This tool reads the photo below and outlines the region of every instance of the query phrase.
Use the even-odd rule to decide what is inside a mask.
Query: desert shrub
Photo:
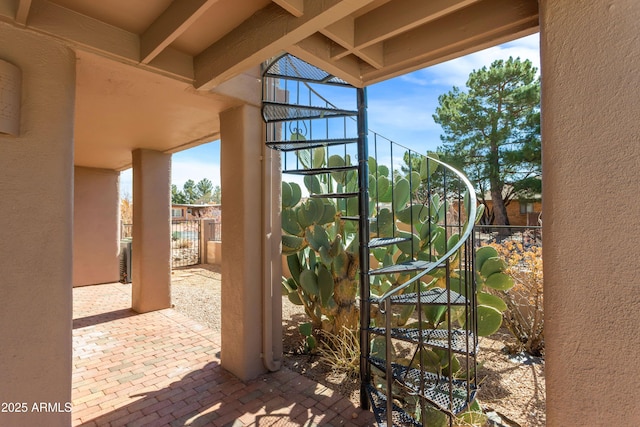
[[[544,333],[542,247],[538,246],[523,246],[521,242],[507,241],[500,244],[491,244],[507,262],[506,273],[512,277],[515,283],[513,287],[506,291],[492,291],[500,296],[506,302],[507,310],[503,312],[504,323],[516,340],[515,344],[508,346],[510,352],[517,353],[524,351],[532,355],[539,356],[544,355]]]
[[[190,248],[193,246],[193,241],[188,239],[179,239],[176,243],[176,247],[181,249]]]

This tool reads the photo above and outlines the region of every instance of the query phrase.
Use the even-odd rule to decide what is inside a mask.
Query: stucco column
[[[638,200],[640,177],[640,43],[639,35],[640,3],[636,0],[578,1],[541,0],[542,128],[543,154],[544,248],[547,426],[631,426],[640,423],[640,408],[637,397],[640,375],[638,350],[640,346],[640,244],[640,204]]]
[[[171,155],[152,150],[138,149],[133,152],[133,204],[132,257],[132,308],[140,313],[169,308],[171,303],[170,292],[171,277],[170,198]]]
[[[74,167],[74,213],[73,258],[74,262],[73,277],[73,286],[80,286],[119,281],[119,172],[111,170],[81,167]]]
[[[264,217],[263,212],[262,189],[264,183],[262,158],[263,147],[262,121],[258,107],[246,105],[222,113],[220,117],[221,125],[221,185],[223,189],[222,218],[223,229],[222,244],[222,317],[221,334],[222,344],[221,359],[223,367],[245,381],[266,371],[261,357],[263,341],[263,301],[265,234],[263,230]]]
[[[2,221],[0,228],[0,379],[0,403],[18,403],[22,412],[0,411],[0,426],[69,426],[71,422],[71,398],[72,350],[71,346],[72,316],[72,242],[73,207],[73,136],[75,93],[75,54],[69,49],[37,34],[0,22],[0,58],[20,68],[23,80],[17,86],[21,92],[20,129],[17,137],[0,133],[0,217]],[[38,412],[39,402],[49,403],[60,410]],[[0,104],[0,115],[6,114],[5,105]]]

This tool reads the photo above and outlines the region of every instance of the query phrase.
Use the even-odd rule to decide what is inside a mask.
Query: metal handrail
[[[477,200],[473,186],[467,178],[454,168],[439,160],[428,156],[423,156],[430,160],[434,161],[453,172],[465,185],[470,197],[470,211],[467,216],[468,217],[466,229],[465,229],[457,243],[436,261],[429,267],[417,274],[409,280],[401,285],[390,290],[377,299],[380,301],[384,301],[392,296],[405,289],[417,281],[437,268],[444,260],[448,259],[452,256],[467,242],[473,231],[475,224],[475,219],[477,212]]]

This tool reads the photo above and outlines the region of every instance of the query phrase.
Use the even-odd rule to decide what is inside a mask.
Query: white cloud
[[[421,86],[438,85],[464,87],[471,71],[480,69],[484,66],[488,66],[497,59],[507,59],[511,57],[530,60],[536,68],[540,68],[539,43],[538,33],[509,43],[490,48],[440,64],[400,77],[404,81]]]

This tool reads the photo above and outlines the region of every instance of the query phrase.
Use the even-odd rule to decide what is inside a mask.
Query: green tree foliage
[[[187,203],[186,200],[184,193],[177,189],[177,185],[173,184],[171,186],[171,200],[172,204],[183,204]]]
[[[488,69],[484,67],[471,73],[466,84],[466,92],[454,86],[452,90],[438,97],[439,105],[433,117],[436,123],[442,126],[444,133],[441,137],[443,144],[438,151],[442,160],[464,171],[471,180],[477,183],[481,201],[486,204],[485,194],[490,193],[494,211],[485,210],[484,222],[505,225],[509,224],[506,207],[513,198],[526,199],[541,191],[541,156],[540,125],[540,81],[536,74],[536,68],[527,60],[509,58],[507,61],[495,60]]]
[[[189,179],[184,183],[183,188],[183,193],[185,196],[186,203],[190,204],[194,204],[198,198],[198,194],[196,188],[195,183],[193,180]]]
[[[182,190],[178,190],[177,186],[173,184],[171,186],[171,200],[173,204],[202,204],[211,202],[220,203],[221,195],[221,190],[219,186],[214,187],[211,181],[206,178],[204,178],[197,183],[190,179],[185,182]]]
[[[197,202],[201,203],[205,203],[211,201],[213,189],[213,185],[211,181],[207,178],[203,178],[202,180],[197,183],[195,187],[198,196]]]
[[[218,204],[221,204],[221,187],[219,186],[215,186],[211,199],[211,202]]]

